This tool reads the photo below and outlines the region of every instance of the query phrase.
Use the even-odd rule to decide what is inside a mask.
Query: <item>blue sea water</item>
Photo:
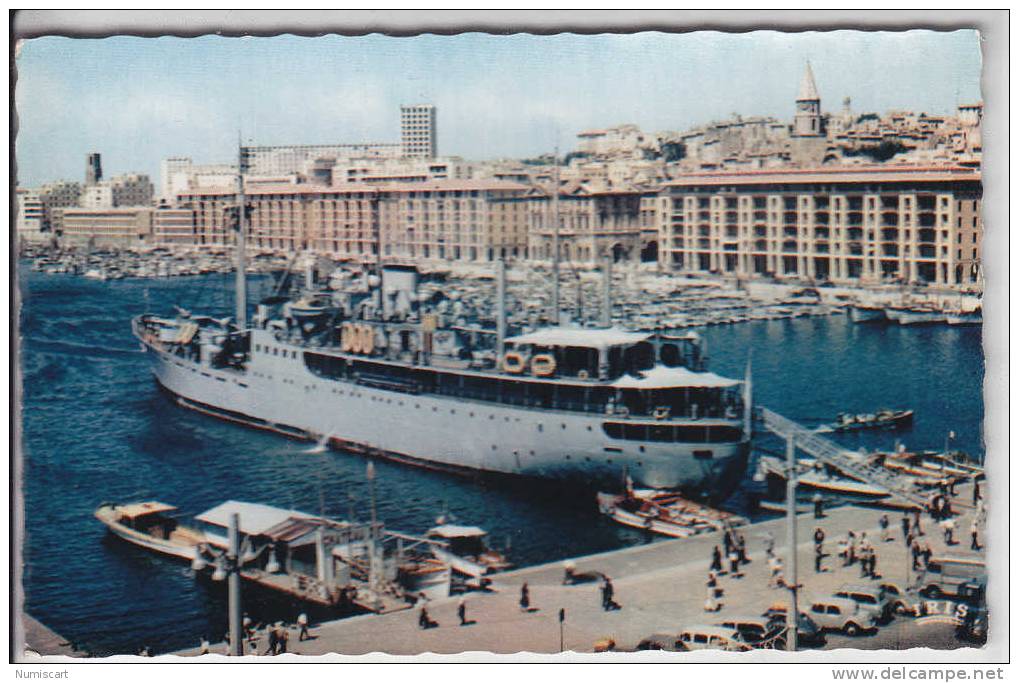
[[[197,645],[200,635],[218,639],[226,630],[225,594],[221,585],[194,580],[186,565],[149,554],[110,538],[91,514],[101,502],[155,498],[194,514],[232,498],[314,511],[341,518],[367,518],[369,494],[363,457],[333,450],[314,452],[313,445],[237,426],[178,407],[159,391],[128,325],[131,317],[147,310],[171,313],[174,303],[224,316],[231,310],[230,274],[166,280],[97,282],[78,277],[32,273],[23,268],[18,275],[23,301],[20,320],[25,517],[24,584],[27,612],[82,648],[97,654],[134,653],[145,643],[156,653]],[[892,447],[896,437],[915,448],[943,448],[948,430],[956,432],[952,447],[981,454],[983,356],[979,328],[854,325],[844,316],[749,323],[698,330],[707,343],[712,371],[739,377],[752,357],[755,401],[812,426],[832,420],[839,411],[866,412],[883,406],[915,408],[915,425],[905,433],[873,432],[837,436],[847,447]],[[378,461],[376,483],[379,516],[391,529],[423,533],[444,509],[462,522],[485,527],[518,565],[533,564],[645,542],[644,534],[615,525],[598,514],[593,496],[560,496],[545,488],[449,475]],[[294,617],[294,606],[246,592],[247,608],[256,620]]]

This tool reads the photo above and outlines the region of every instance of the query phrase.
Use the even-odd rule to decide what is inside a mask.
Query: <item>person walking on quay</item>
[[[820,527],[816,527],[813,536],[815,546],[822,546],[826,537],[824,530]]]
[[[914,535],[918,537],[925,535],[922,528],[921,523],[921,513],[919,508],[914,508],[913,515],[913,525],[912,527]]]
[[[946,545],[951,546],[957,544],[954,538],[955,524],[955,520],[951,518],[947,518],[942,522],[942,526]]]
[[[908,513],[904,512],[901,522],[902,533],[907,549],[910,545],[910,541],[908,540],[911,536],[910,529],[910,519]]]
[[[730,564],[730,572],[733,578],[741,579],[744,575],[740,568],[740,557],[737,550],[734,546],[728,557]]]
[[[851,529],[847,534],[847,552],[844,566],[851,566],[856,562],[857,556],[857,539],[855,533]]]
[[[971,543],[970,550],[978,551],[982,549],[982,547],[979,542],[979,527],[977,519],[974,517],[970,527]]]
[[[457,610],[457,614],[460,621],[460,625],[463,626],[467,625],[468,623],[466,616],[466,604],[465,597],[461,596],[458,602]]]
[[[602,590],[602,605],[604,611],[610,611],[620,609],[620,607],[614,600],[614,587],[609,577],[605,575]]]
[[[814,549],[815,551],[815,573],[823,573],[827,570],[822,566],[825,555],[823,551],[823,546],[820,544],[816,544]]]
[[[772,556],[768,562],[771,575],[769,581],[769,587],[774,588],[780,587],[783,583],[783,579],[782,575],[783,571],[783,564],[782,559],[776,556]]]
[[[730,554],[733,548],[734,544],[731,529],[727,528],[724,533],[723,539],[724,551],[726,558]]]
[[[741,532],[737,536],[737,541],[739,560],[741,564],[749,564],[751,561],[747,553],[746,541],[745,537]]]
[[[276,655],[278,651],[278,634],[276,628],[270,624],[266,626],[267,644],[265,655]]]
[[[881,531],[881,538],[882,542],[888,542],[893,540],[889,529],[890,521],[887,514],[882,514],[879,520],[879,524]]]
[[[922,550],[919,541],[915,537],[912,541],[911,549],[912,559],[912,567],[914,571],[920,571],[921,565]]]
[[[814,519],[820,519],[824,517],[823,506],[823,499],[820,493],[815,493],[812,499],[813,503],[814,511]]]
[[[723,573],[722,562],[722,558],[721,551],[717,545],[713,547],[712,555],[712,559],[710,567],[711,570],[719,573]]]
[[[774,554],[775,538],[773,533],[769,530],[763,535],[765,552],[767,558],[771,558]]]
[[[982,499],[982,495],[980,481],[978,480],[974,482],[972,497],[973,506],[976,506],[978,502]]]
[[[300,629],[299,636],[299,642],[302,642],[307,639],[311,640],[308,630],[308,625],[309,621],[306,613],[302,612],[297,619],[297,623]]]
[[[521,611],[526,612],[530,611],[530,605],[529,588],[527,583],[525,581],[521,587],[519,603],[520,605]]]

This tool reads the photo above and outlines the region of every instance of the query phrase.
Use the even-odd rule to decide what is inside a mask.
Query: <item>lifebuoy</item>
[[[582,380],[590,379],[589,378],[590,376],[587,370],[582,370],[578,371],[577,377]]]
[[[526,363],[524,358],[521,354],[511,351],[504,354],[502,362],[502,366],[504,371],[515,374],[519,374],[525,369]]]
[[[360,352],[363,354],[369,354],[373,353],[375,345],[375,336],[374,329],[369,325],[361,325],[360,342]]]
[[[667,406],[660,406],[655,408],[654,415],[655,419],[662,420],[669,418],[670,411]]]
[[[531,361],[531,371],[535,376],[546,377],[553,375],[556,368],[556,362],[553,356],[549,354],[540,354],[533,357]]]
[[[348,322],[344,322],[341,327],[341,351],[349,353],[352,352],[356,352],[354,348],[355,342],[355,326]]]

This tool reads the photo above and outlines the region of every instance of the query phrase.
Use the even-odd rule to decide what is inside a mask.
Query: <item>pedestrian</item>
[[[461,596],[458,602],[457,613],[460,621],[460,625],[463,626],[467,625],[466,610],[466,606],[465,597]]]
[[[837,554],[843,561],[843,566],[848,566],[848,550],[849,544],[848,537],[844,537],[839,540],[837,546]]]
[[[813,497],[814,515],[814,519],[820,519],[824,517],[823,508],[823,499],[820,493],[815,493]]]
[[[881,538],[882,542],[888,542],[893,540],[889,530],[890,521],[887,514],[882,514],[879,520],[879,524],[881,531]]]
[[[821,527],[816,527],[813,535],[815,546],[821,546],[825,539],[825,533]]]
[[[772,556],[768,561],[771,576],[769,580],[769,587],[781,587],[781,578],[783,567],[782,559],[776,556]]]
[[[973,501],[973,505],[976,506],[977,504],[982,498],[981,488],[979,479],[974,484],[972,497]]]
[[[869,562],[869,572],[870,578],[875,579],[879,579],[880,577],[876,570],[877,561],[877,557],[876,550],[872,547],[870,551]]]
[[[603,595],[603,607],[605,611],[609,611],[619,609],[619,605],[614,600],[614,587],[609,576],[604,576]]]
[[[712,556],[712,561],[710,567],[711,570],[716,572],[723,573],[722,564],[722,560],[721,551],[717,545],[713,547]]]
[[[278,634],[276,628],[272,625],[268,625],[266,630],[267,632],[267,648],[265,654],[268,655],[276,655],[278,651]]]
[[[929,541],[925,541],[923,548],[923,561],[925,570],[928,568],[933,552]]]
[[[822,573],[826,570],[822,567],[824,555],[823,550],[823,546],[819,544],[815,546],[815,573]]]
[[[869,576],[869,570],[870,552],[869,546],[861,545],[859,554],[860,562],[860,574],[861,578]]]
[[[525,582],[521,587],[519,603],[522,611],[526,612],[530,610],[530,606],[529,589],[528,584]]]
[[[977,521],[975,517],[970,527],[971,541],[971,550],[975,550],[977,551],[981,549],[981,546],[978,539],[979,526]]]
[[[942,526],[946,545],[956,545],[954,538],[955,523],[953,519],[949,518],[942,521]]]
[[[281,622],[279,625],[280,632],[278,638],[278,654],[286,654],[289,635],[288,630]]]
[[[745,537],[741,532],[737,537],[737,541],[739,557],[741,564],[746,564],[750,563],[750,559],[747,554],[746,541]]]
[[[210,650],[210,644],[206,637],[203,634],[200,639],[199,654],[202,655],[209,654]]]
[[[740,568],[740,559],[738,551],[734,547],[731,551],[728,557],[730,564],[730,571],[733,578],[742,578],[744,575]]]
[[[911,545],[908,539],[911,536],[910,531],[910,522],[909,518],[908,513],[904,513],[901,522],[903,537],[905,541],[907,548]]]
[[[299,643],[311,638],[308,631],[308,618],[306,614],[302,612],[297,619],[297,623],[300,627],[299,638]]]
[[[764,545],[767,558],[771,558],[774,554],[775,538],[773,533],[770,530],[764,533]]]
[[[726,528],[723,538],[724,551],[726,558],[730,554],[733,548],[733,542],[731,529]]]
[[[426,605],[421,605],[419,616],[419,629],[426,629],[431,628],[433,622],[432,622],[428,613]]]
[[[709,585],[707,591],[707,595],[704,607],[704,611],[709,612],[718,612],[721,608],[721,604],[718,600],[714,588]]]
[[[912,567],[914,571],[920,571],[921,567],[920,560],[922,556],[922,550],[918,540],[913,539],[911,547],[912,559],[913,560]]]
[[[925,535],[921,526],[920,509],[918,508],[914,508],[913,517],[913,531],[915,536],[923,536]]]
[[[847,556],[845,566],[851,566],[856,562],[857,556],[857,539],[855,534],[851,529],[848,533]]]

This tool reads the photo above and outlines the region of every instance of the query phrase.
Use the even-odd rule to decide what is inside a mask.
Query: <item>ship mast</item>
[[[558,147],[556,145],[554,155],[554,164],[552,205],[553,209],[553,262],[552,285],[552,301],[551,322],[558,326],[560,318],[560,283],[559,262],[560,256],[559,252],[560,222],[559,199],[560,185],[558,155]]]
[[[236,294],[236,310],[235,314],[237,329],[242,332],[247,328],[246,312],[247,306],[246,275],[246,241],[247,217],[244,181],[244,151],[239,137],[238,142],[237,208],[236,267],[236,280],[235,284]]]

